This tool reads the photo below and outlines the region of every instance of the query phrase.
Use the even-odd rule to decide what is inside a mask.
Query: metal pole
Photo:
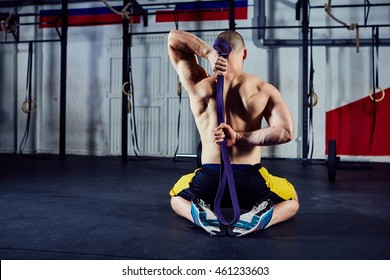
[[[313,46],[339,47],[352,47],[356,48],[356,39],[313,39]],[[289,39],[285,40],[281,39],[267,39],[263,41],[263,47],[278,47],[283,48],[294,47],[302,47],[302,39]],[[371,39],[359,39],[359,47],[371,47]],[[390,46],[390,39],[383,38],[380,42],[380,46]]]
[[[235,2],[234,0],[230,0],[229,3],[229,30],[233,30],[234,32],[235,28]]]
[[[128,74],[129,69],[129,65],[128,48],[130,47],[130,43],[129,26],[128,19],[124,17],[122,21],[123,33],[123,39],[122,62],[122,84],[129,82],[129,72]],[[128,155],[128,110],[127,112],[128,104],[128,100],[126,95],[122,94],[122,138],[121,136],[122,141],[121,146],[122,156],[122,160],[126,162]],[[123,0],[123,6],[126,6],[129,2],[129,0]]]
[[[67,71],[67,51],[68,17],[68,0],[62,0],[62,24],[61,31],[62,29],[61,42],[61,54],[60,77],[60,118],[59,147],[59,151],[60,159],[65,159],[66,141],[66,93]]]
[[[308,62],[309,52],[308,54],[309,46],[309,0],[302,0],[302,17],[303,15],[302,24],[302,163],[307,165],[308,161],[308,97],[308,83],[309,67]]]

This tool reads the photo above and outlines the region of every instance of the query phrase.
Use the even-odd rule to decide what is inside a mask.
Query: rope
[[[16,29],[16,20],[17,18],[15,14],[11,13],[12,14],[9,14],[8,18],[4,20],[1,20],[0,23],[1,30],[3,31],[3,41],[7,41],[7,33],[14,32]]]
[[[127,10],[130,5],[133,5],[129,2],[120,12],[112,7],[107,1],[108,0],[101,0],[112,12],[116,14],[121,16],[122,18],[130,20],[129,19],[133,18]]]
[[[359,27],[358,23],[354,23],[348,24],[334,16],[332,12],[331,11],[331,0],[328,0],[328,4],[325,4],[324,7],[326,13],[334,20],[344,26],[349,30],[356,30],[356,52],[359,53],[360,46],[360,42]]]
[[[6,21],[2,20],[0,23],[1,29],[3,32],[3,41],[7,41],[7,26]]]

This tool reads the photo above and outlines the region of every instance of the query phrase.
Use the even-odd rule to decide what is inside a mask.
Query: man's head
[[[236,58],[242,62],[246,59],[247,53],[247,49],[246,51],[244,40],[243,38],[238,32],[230,30],[226,30],[221,33],[217,36],[218,39],[222,39],[228,42],[232,48],[232,52]]]
[[[227,41],[231,46],[233,51],[234,50],[243,50],[245,49],[245,45],[243,37],[238,33],[235,31],[230,30],[226,30],[219,34],[217,38],[223,39]]]

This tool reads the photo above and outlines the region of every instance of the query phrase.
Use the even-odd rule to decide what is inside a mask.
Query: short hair
[[[232,30],[226,30],[219,34],[217,37],[218,38],[226,40],[231,45],[232,49],[236,50],[237,49],[245,49],[245,45],[243,37],[237,32]]]

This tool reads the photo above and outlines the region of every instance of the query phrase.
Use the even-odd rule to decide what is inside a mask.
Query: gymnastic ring
[[[309,107],[315,107],[317,105],[318,101],[318,96],[314,91],[310,93],[309,96],[309,100],[311,96],[313,98],[313,102],[311,104],[309,101]]]
[[[37,111],[37,107],[38,107],[37,103],[33,100],[25,100],[22,104],[22,111],[25,113],[32,113]],[[32,105],[32,107],[29,111],[29,109],[27,109],[27,105],[30,105],[28,104]]]
[[[373,87],[371,90],[370,88],[369,95],[371,99],[372,100],[376,102],[379,102],[383,100],[385,96],[385,92],[381,87],[378,87],[374,89],[379,89],[382,93],[382,97],[378,99],[374,98],[373,95]]]
[[[127,96],[131,96],[131,95],[134,91],[134,86],[133,84],[129,84],[129,82],[125,82],[122,86],[122,90],[123,94]],[[128,83],[130,86],[130,90],[128,93],[125,89],[125,87]]]

